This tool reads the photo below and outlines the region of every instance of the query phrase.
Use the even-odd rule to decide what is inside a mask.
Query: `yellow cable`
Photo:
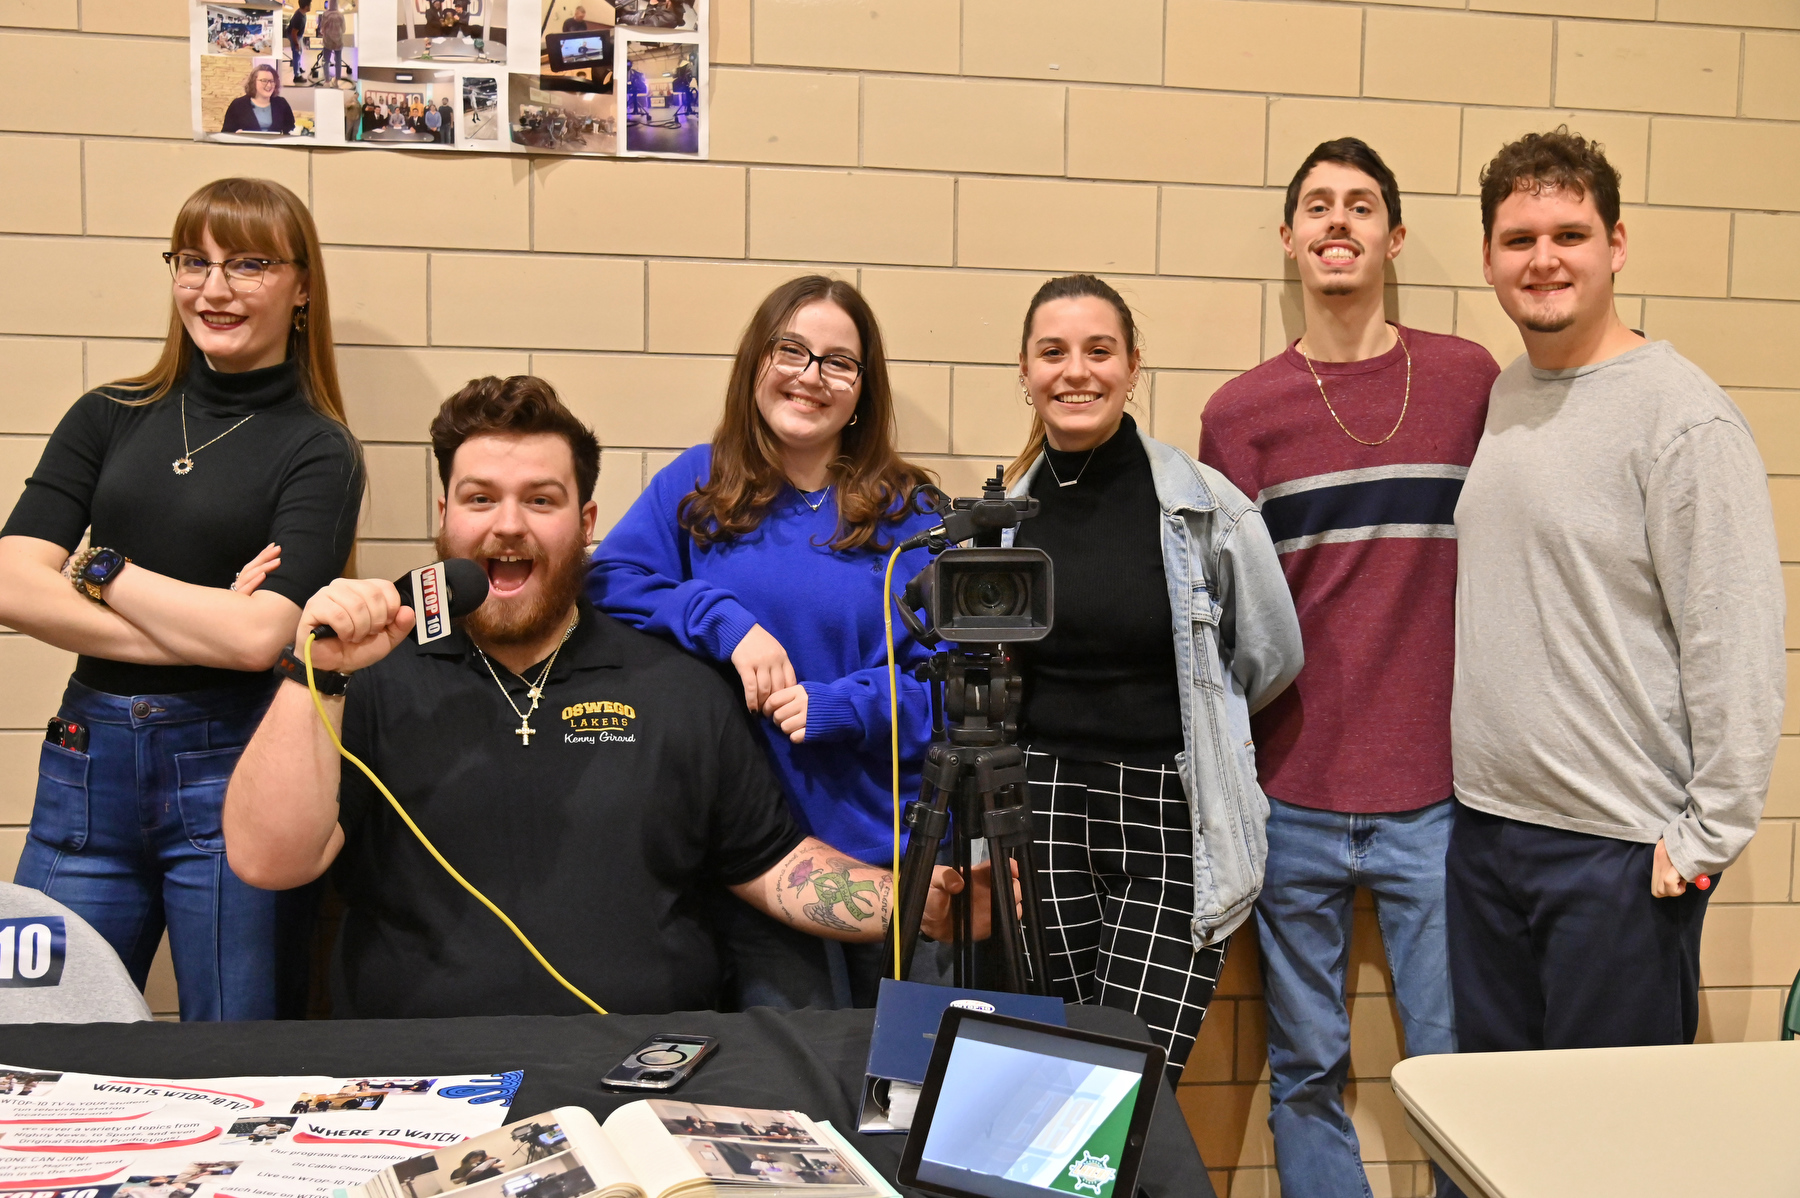
[[[899,913],[901,866],[900,832],[901,806],[900,783],[900,742],[893,620],[894,597],[892,591],[893,572],[902,548],[897,544],[890,556],[884,579],[884,621],[890,701],[891,760],[893,803],[893,862],[892,871],[894,899],[892,921],[897,921]],[[892,926],[894,948],[894,978],[901,981],[901,963],[900,934]]]
[[[381,793],[431,856],[471,895],[494,914],[517,938],[536,961],[563,987],[598,1014],[605,1015],[609,1013],[563,976],[543,955],[510,917],[465,878],[435,847],[388,789],[366,764],[346,749],[328,717],[315,683],[311,654],[315,633],[309,635],[303,648],[303,656],[307,674],[307,684],[315,707],[334,746],[343,758],[355,765]]]

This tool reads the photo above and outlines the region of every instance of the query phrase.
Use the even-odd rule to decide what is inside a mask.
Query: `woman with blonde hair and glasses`
[[[861,294],[849,284],[815,274],[780,285],[761,303],[740,340],[719,425],[710,444],[696,445],[660,471],[599,547],[587,586],[597,608],[737,671],[748,711],[756,714],[774,768],[803,829],[865,862],[886,862],[892,855],[890,721],[884,633],[884,571],[893,545],[938,522],[920,511],[918,489],[929,476],[896,453],[893,403],[879,326]],[[884,946],[844,946],[793,933],[739,903],[727,902],[724,935],[737,958],[739,1005],[829,1006],[872,1005]],[[930,728],[926,691],[908,673],[926,654],[897,623],[903,793],[915,793]],[[893,573],[896,592],[929,560],[922,549],[902,555]]]
[[[296,626],[303,601],[343,570],[353,545],[363,479],[360,451],[345,422],[332,342],[324,271],[313,221],[296,195],[270,181],[238,178],[209,183],[185,201],[170,240],[171,317],[161,357],[149,371],[84,394],[60,421],[0,536],[0,622],[80,656],[43,748],[35,807],[16,879],[75,909],[112,944],[141,988],[166,925],[184,1019],[263,1019],[303,1013],[309,895],[253,890],[233,876],[224,854],[220,811],[227,781],[277,682],[272,672]]]
[[[1055,620],[1048,637],[1019,647],[1023,685],[1021,731],[1038,844],[1045,946],[1051,990],[1068,1001],[1122,1008],[1140,1014],[1167,1052],[1169,1080],[1178,1081],[1213,993],[1227,938],[1249,916],[1262,879],[1267,809],[1253,763],[1248,714],[1280,694],[1302,667],[1300,631],[1285,578],[1259,513],[1222,475],[1140,431],[1126,409],[1140,382],[1141,354],[1134,316],[1117,290],[1093,275],[1048,280],[1036,293],[1025,315],[1019,362],[1021,395],[1034,412],[1027,445],[1005,474],[1011,494],[1036,496],[1042,507],[1008,541],[1045,550],[1054,564]]]

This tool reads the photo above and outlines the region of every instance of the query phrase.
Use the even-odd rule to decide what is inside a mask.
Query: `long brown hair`
[[[295,193],[271,180],[237,177],[208,182],[188,198],[177,215],[170,241],[170,250],[196,249],[203,234],[210,231],[215,241],[236,251],[263,253],[293,262],[306,276],[308,297],[304,330],[289,328],[287,353],[297,363],[300,392],[314,409],[347,428],[332,339],[327,286],[319,240],[311,215]],[[114,383],[119,387],[144,393],[119,402],[144,405],[162,398],[185,378],[195,349],[172,298],[169,327],[160,357],[150,370]]]
[[[878,526],[901,521],[913,509],[917,487],[933,480],[926,471],[900,458],[895,448],[895,417],[883,341],[874,315],[858,290],[846,282],[811,274],[780,285],[763,300],[741,337],[727,389],[724,412],[712,440],[711,477],[683,499],[677,512],[680,525],[700,547],[733,539],[754,530],[790,482],[782,471],[780,446],[756,405],[755,391],[762,372],[768,368],[771,346],[800,308],[815,302],[832,302],[850,317],[861,339],[864,367],[854,421],[842,430],[839,457],[831,464],[831,479],[838,489],[839,527],[829,547],[838,552],[866,547],[886,548]]]
[[[1028,354],[1030,337],[1036,312],[1044,303],[1056,300],[1089,297],[1103,299],[1115,308],[1121,321],[1128,358],[1136,364],[1139,348],[1138,331],[1131,310],[1121,295],[1106,282],[1091,274],[1077,274],[1050,279],[1041,286],[1031,300],[1024,318],[1020,352],[1021,364]],[[1004,480],[1009,486],[1023,476],[1044,450],[1047,435],[1044,424],[1033,403],[1031,424],[1025,446],[1005,471]]]

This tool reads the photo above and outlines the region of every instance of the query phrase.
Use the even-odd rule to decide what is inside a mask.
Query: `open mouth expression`
[[[515,550],[482,557],[480,560],[488,576],[491,597],[502,600],[519,596],[526,588],[536,570],[538,559]]]

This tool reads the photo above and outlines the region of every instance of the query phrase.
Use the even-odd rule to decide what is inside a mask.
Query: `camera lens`
[[[1018,574],[1010,571],[982,571],[958,576],[955,589],[956,611],[959,615],[982,617],[1016,616],[1024,613],[1028,595]]]

